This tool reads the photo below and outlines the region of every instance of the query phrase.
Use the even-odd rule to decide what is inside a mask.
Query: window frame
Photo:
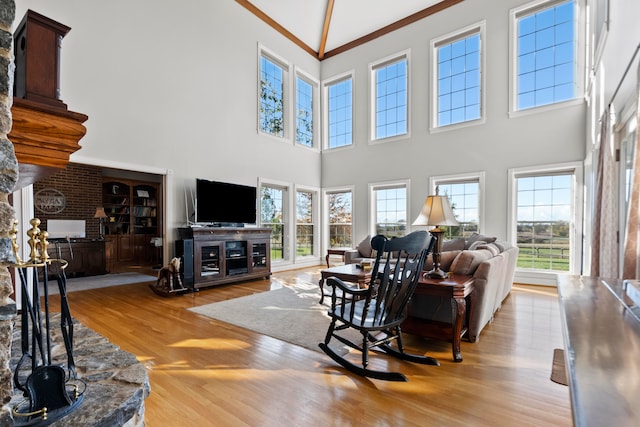
[[[352,186],[346,186],[344,187],[338,187],[328,188],[323,190],[322,216],[323,220],[323,244],[325,251],[333,248],[330,244],[330,228],[331,224],[329,220],[329,197],[331,194],[351,192],[351,237],[350,235],[351,243],[348,248],[353,248],[357,244],[354,240],[355,232],[354,234],[356,212],[355,205],[355,188]]]
[[[516,267],[516,282],[530,284],[541,284],[555,286],[558,275],[573,274],[582,274],[582,254],[584,235],[583,214],[582,210],[584,178],[583,165],[579,162],[568,162],[563,163],[508,169],[508,202],[507,239],[512,245],[517,246],[517,187],[516,180],[521,177],[537,175],[541,176],[557,174],[567,172],[573,175],[572,219],[570,241],[571,255],[569,272],[526,269]]]
[[[257,126],[257,133],[268,137],[287,142],[291,140],[292,127],[291,120],[291,90],[290,86],[291,66],[288,61],[268,49],[263,44],[258,44],[257,57]],[[283,135],[281,136],[263,130],[261,124],[261,99],[262,89],[261,85],[262,75],[262,59],[263,57],[280,67],[283,73],[282,104]]]
[[[321,97],[323,118],[322,121],[322,150],[337,150],[349,148],[354,146],[355,140],[354,132],[355,130],[354,122],[355,112],[355,70],[351,70],[334,76],[327,79],[322,82],[322,93]],[[347,80],[351,80],[351,140],[349,144],[337,147],[329,147],[329,141],[330,137],[329,130],[331,124],[329,121],[329,90],[333,85],[341,83]]]
[[[320,131],[321,127],[320,120],[320,86],[319,81],[295,65],[294,70],[294,77],[293,81],[294,85],[294,100],[293,105],[294,115],[294,126],[293,139],[295,146],[302,147],[319,151]],[[298,101],[298,78],[304,81],[312,87],[312,146],[308,146],[301,144],[297,141],[298,121],[298,113],[297,109]]]
[[[387,189],[404,188],[406,194],[405,211],[406,216],[405,231],[404,235],[409,234],[411,225],[410,220],[410,179],[405,180],[387,181],[386,182],[370,183],[368,187],[369,201],[369,225],[368,223],[369,234],[372,236],[379,234],[376,227],[377,217],[377,191]]]
[[[518,109],[517,105],[518,91],[518,19],[554,6],[568,0],[535,0],[510,10],[509,15],[509,50],[510,54],[509,63],[509,117],[512,118],[535,113],[549,111],[574,105],[579,105],[584,102],[585,74],[585,35],[584,0],[574,0],[574,18],[575,26],[574,30],[575,44],[574,56],[575,60],[574,69],[575,97],[571,99],[523,109]]]
[[[291,186],[289,183],[259,178],[258,183],[259,223],[261,227],[271,227],[270,223],[266,224],[262,222],[262,192],[263,188],[273,188],[283,191],[282,205],[282,215],[283,219],[280,223],[282,226],[282,235],[283,255],[282,259],[271,257],[272,264],[280,264],[292,261],[291,249],[292,247],[291,216],[292,208],[291,210],[292,196]]]
[[[477,208],[478,212],[478,233],[483,233],[485,229],[485,172],[483,171],[469,173],[448,175],[432,176],[429,180],[429,187],[431,190],[431,194],[435,194],[436,189],[439,185],[452,184],[460,184],[464,183],[477,182],[478,186],[478,204]]]
[[[411,74],[410,70],[411,64],[411,50],[407,49],[369,64],[369,105],[370,109],[369,122],[369,143],[374,144],[395,141],[410,138],[411,134]],[[392,64],[403,61],[406,61],[406,108],[405,112],[406,118],[406,132],[400,134],[379,138],[376,137],[377,118],[377,90],[376,71]]]
[[[430,133],[435,133],[483,124],[486,122],[486,55],[486,21],[483,20],[442,36],[430,40],[431,81],[431,88],[432,94],[431,98]],[[439,75],[438,70],[438,60],[437,49],[441,46],[463,39],[476,34],[480,34],[480,40],[480,116],[479,118],[451,124],[447,125],[438,125],[438,119],[439,93],[438,86]]]
[[[294,228],[294,247],[296,248],[294,255],[296,259],[318,258],[320,255],[320,244],[321,240],[319,231],[320,229],[320,210],[321,202],[319,197],[320,193],[318,188],[299,185],[294,185],[294,192],[295,220]],[[311,223],[313,231],[312,233],[313,237],[312,252],[309,256],[297,256],[298,239],[297,226],[298,226],[297,197],[298,192],[312,193],[312,219]]]

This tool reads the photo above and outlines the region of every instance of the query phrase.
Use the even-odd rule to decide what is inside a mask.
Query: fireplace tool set
[[[17,220],[11,230],[14,255],[16,259],[15,267],[21,281],[21,347],[22,355],[15,369],[13,380],[15,387],[23,392],[24,399],[13,407],[12,412],[15,426],[45,426],[67,415],[77,408],[83,400],[87,383],[77,377],[73,355],[73,320],[71,316],[66,291],[66,281],[65,270],[69,262],[61,258],[59,243],[56,243],[57,258],[49,258],[47,232],[39,230],[40,220],[35,218],[30,221],[31,227],[27,232],[30,255],[29,260],[22,261],[18,254],[17,233]],[[49,307],[49,268],[56,278],[60,297],[60,325],[67,358],[67,365],[54,363],[52,355],[52,328]],[[40,295],[40,280],[42,276],[43,294]],[[31,293],[28,278],[31,273]],[[41,306],[41,296],[44,304],[44,311]]]

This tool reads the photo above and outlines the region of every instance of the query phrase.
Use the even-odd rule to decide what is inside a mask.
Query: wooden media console
[[[182,257],[181,268],[184,286],[196,289],[252,279],[269,278],[271,274],[270,265],[270,244],[271,228],[233,227],[191,227],[179,229],[181,239],[176,244],[176,256]]]

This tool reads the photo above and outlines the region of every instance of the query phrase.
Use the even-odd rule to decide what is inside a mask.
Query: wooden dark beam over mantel
[[[13,104],[11,110],[13,118],[12,129],[8,135],[9,140],[13,143],[15,152],[19,165],[19,177],[15,190],[33,183],[66,167],[72,153],[80,149],[79,141],[86,133],[86,129],[83,123],[88,119],[87,115],[42,103],[14,97]]]

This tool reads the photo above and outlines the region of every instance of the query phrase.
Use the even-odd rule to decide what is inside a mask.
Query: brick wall
[[[100,167],[81,165],[69,163],[66,168],[34,184],[34,195],[37,195],[39,191],[51,189],[56,190],[64,195],[66,203],[64,208],[61,212],[54,214],[45,213],[35,208],[35,216],[41,220],[40,229],[47,230],[47,220],[52,219],[86,220],[86,237],[94,239],[99,238],[99,220],[93,218],[96,208],[102,205],[102,175]]]

